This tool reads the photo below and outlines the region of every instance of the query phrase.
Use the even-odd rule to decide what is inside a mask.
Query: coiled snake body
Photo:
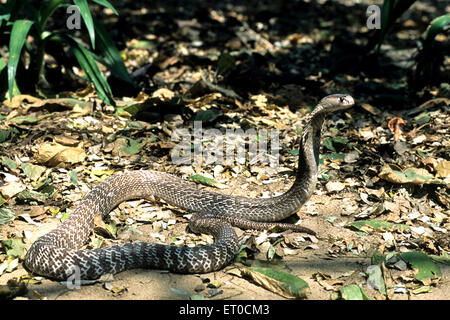
[[[253,229],[265,229],[277,225],[285,229],[290,229],[315,234],[312,230],[296,225],[275,222],[285,218],[296,212],[310,197],[315,187],[317,176],[321,130],[326,114],[351,107],[355,103],[350,95],[335,94],[323,98],[312,112],[301,136],[299,150],[299,165],[294,183],[288,191],[277,197],[260,199],[226,195],[203,190],[170,174],[151,170],[126,172],[109,178],[96,186],[88,193],[71,215],[54,230],[37,239],[28,250],[24,262],[25,267],[31,272],[58,280],[65,280],[72,275],[76,266],[80,279],[96,279],[107,273],[115,273],[134,268],[164,269],[182,273],[200,273],[218,270],[232,262],[239,248],[239,242],[233,227]],[[116,206],[125,200],[151,197],[162,198],[167,202],[182,209],[193,213],[188,226],[194,232],[212,234],[215,240],[212,245],[199,247],[179,247],[146,242],[136,242],[89,250],[79,250],[87,241],[93,225],[94,216],[99,213],[104,217]]]

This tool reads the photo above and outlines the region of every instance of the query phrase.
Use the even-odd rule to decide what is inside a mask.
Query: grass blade
[[[95,2],[103,6],[108,8],[113,11],[114,14],[117,15],[118,15],[118,12],[116,10],[108,1],[104,0],[93,0],[93,2]]]
[[[54,36],[70,45],[70,47],[81,67],[85,72],[89,79],[91,80],[95,87],[98,95],[103,102],[110,105],[115,106],[115,103],[112,96],[112,92],[109,85],[106,80],[104,76],[99,69],[91,52],[82,46],[81,44],[71,37],[65,34],[59,34]]]
[[[7,24],[7,22],[10,21],[12,9],[14,8],[16,1],[15,0],[11,1],[7,1],[6,5],[4,5],[1,7],[0,8],[0,27],[2,27],[3,23],[4,20]]]
[[[26,37],[33,23],[32,21],[26,20],[18,20],[14,22],[10,38],[9,48],[8,71],[8,81],[9,97],[11,101],[13,93],[14,82],[17,70],[18,63],[20,58],[21,52],[26,39]]]
[[[96,31],[97,39],[98,49],[104,58],[106,65],[111,72],[116,76],[121,79],[129,83],[134,85],[133,81],[129,75],[122,58],[117,48],[112,40],[109,35],[106,29],[102,23],[96,19],[94,19],[95,31]]]
[[[61,4],[64,0],[51,0],[48,4],[48,5],[44,7],[43,5],[41,8],[39,26],[40,30],[44,30],[45,26],[46,23],[48,19],[53,13]]]
[[[87,28],[91,41],[92,48],[95,49],[95,31],[94,26],[93,19],[88,6],[87,0],[74,0],[74,4],[78,6],[80,13]]]
[[[436,18],[432,20],[432,21],[426,32],[425,37],[425,42],[429,42],[433,40],[437,34],[442,33],[444,33],[449,26],[450,24],[450,14],[446,14]]]
[[[376,49],[378,51],[390,26],[390,20],[392,20],[392,11],[394,4],[394,0],[385,0],[383,4],[382,10],[381,13],[381,29],[379,34],[379,38]]]

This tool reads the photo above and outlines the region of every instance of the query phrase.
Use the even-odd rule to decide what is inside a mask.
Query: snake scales
[[[96,279],[107,273],[115,273],[134,268],[144,268],[163,269],[183,273],[198,273],[214,271],[222,268],[232,262],[239,248],[239,242],[233,227],[257,229],[265,229],[277,225],[283,228],[314,234],[312,230],[296,225],[276,222],[298,211],[311,195],[315,187],[317,176],[321,130],[326,114],[351,107],[355,103],[350,95],[335,94],[323,98],[312,112],[301,136],[299,148],[299,164],[295,181],[290,189],[280,196],[260,199],[226,195],[206,191],[167,173],[149,170],[143,171],[132,171],[110,177],[93,188],[79,204],[70,216],[55,229],[39,238],[32,245],[25,256],[24,265],[29,271],[54,279],[65,280],[73,274],[74,267],[78,267],[80,279]],[[163,199],[167,202],[182,209],[193,213],[188,226],[194,232],[211,234],[216,241],[210,246],[192,247],[179,247],[147,242],[136,242],[89,250],[79,250],[87,241],[93,225],[94,216],[99,213],[104,217],[116,206],[125,200],[151,197]]]

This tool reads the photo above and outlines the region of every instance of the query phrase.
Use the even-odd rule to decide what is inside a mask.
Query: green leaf
[[[67,210],[66,211],[61,217],[61,221],[65,221],[70,215],[72,212],[73,211]]]
[[[4,208],[0,208],[0,225],[3,224],[13,221],[15,218],[15,214],[9,209]]]
[[[2,5],[0,8],[0,27],[4,26],[3,25],[3,21],[7,21],[6,22],[10,21],[11,17],[11,13],[15,6],[16,2],[17,1],[6,1],[6,5],[5,3],[4,5],[2,1]]]
[[[93,0],[93,2],[95,2],[103,6],[108,8],[113,11],[114,14],[117,15],[118,15],[118,12],[116,10],[108,1],[104,0]]]
[[[381,16],[381,29],[378,33],[377,51],[378,51],[386,35],[390,30],[395,23],[398,18],[417,0],[404,0],[400,1],[392,0],[385,0],[382,7]]]
[[[385,261],[385,255],[380,252],[377,250],[376,249],[371,258],[371,264],[374,265],[378,265]]]
[[[367,273],[368,277],[367,281],[369,285],[380,292],[381,294],[386,295],[386,288],[381,267],[378,265],[369,265],[366,270],[366,275]]]
[[[331,151],[335,152],[339,149],[343,149],[341,148],[348,143],[348,139],[339,137],[332,137],[334,138],[329,137],[325,139],[323,143],[325,147]]]
[[[16,169],[17,167],[16,163],[8,157],[6,156],[2,156],[0,159],[0,163],[1,163],[11,169]]]
[[[432,288],[431,286],[427,285],[423,286],[422,286],[412,291],[413,295],[414,294],[426,293],[431,292]]]
[[[334,148],[333,143],[331,138],[327,138],[323,140],[323,144],[327,149],[331,151],[336,152],[336,149]]]
[[[425,36],[425,42],[430,42],[434,39],[436,35],[440,33],[444,33],[448,28],[448,26],[450,23],[450,12],[449,14],[443,15],[436,18],[432,20],[429,26],[426,31]]]
[[[448,253],[444,251],[441,252],[443,253],[439,256],[435,255],[429,255],[430,258],[437,262],[442,263],[448,265],[450,265],[450,257]]]
[[[94,19],[95,28],[97,39],[98,49],[105,59],[105,64],[112,73],[119,78],[133,85],[135,85],[129,74],[126,68],[122,58],[117,48],[112,40],[109,35],[106,29],[102,23],[96,19]]]
[[[32,202],[44,203],[48,198],[48,194],[26,189],[28,190],[24,190],[17,195],[16,198],[16,202],[28,204]]]
[[[14,84],[17,68],[21,53],[22,49],[29,31],[34,21],[24,20],[16,20],[13,25],[10,37],[9,49],[8,68],[8,78],[9,98],[11,102],[13,95],[13,90]]]
[[[234,68],[236,67],[236,65],[235,58],[225,51],[223,51],[219,57],[217,63],[217,65],[215,73],[215,78],[219,75],[225,75]]]
[[[402,224],[398,224],[380,220],[361,220],[353,222],[348,226],[361,231],[370,231],[370,229],[380,230],[384,230],[396,228],[400,231],[408,230],[409,226]]]
[[[7,90],[8,80],[7,67],[7,63],[5,59],[6,58],[0,58],[0,92],[6,92]],[[17,89],[13,87],[13,94],[17,94],[16,93],[18,90]],[[3,120],[2,117],[7,117],[4,115],[0,115],[0,120]],[[14,85],[16,85],[15,81],[14,80]]]
[[[425,184],[445,184],[445,182],[436,177],[429,173],[426,169],[422,168],[409,168],[403,171],[394,170],[388,165],[384,165],[379,173],[379,177],[384,180],[394,183],[402,183]]]
[[[170,290],[176,294],[182,297],[184,298],[182,299],[188,299],[189,297],[189,293],[187,291],[178,289],[176,288],[171,287]]]
[[[141,149],[146,143],[145,141],[141,142],[139,142],[130,138],[126,137],[122,137],[128,140],[129,146],[127,144],[123,144],[120,149],[120,153],[121,152],[131,155],[134,155],[139,153]]]
[[[335,216],[331,216],[325,219],[329,222],[329,223],[333,225],[334,221],[338,218]]]
[[[73,0],[74,4],[78,6],[80,13],[87,28],[91,42],[92,48],[95,49],[95,31],[93,19],[88,5],[87,0]]]
[[[198,175],[193,175],[189,178],[195,182],[205,185],[219,188],[223,188],[227,187],[213,179],[200,175],[196,174]]]
[[[431,118],[429,114],[430,113],[424,112],[418,115],[419,116],[414,117],[414,119],[417,125],[421,126],[422,125],[429,122],[431,119]]]
[[[51,0],[48,4],[47,6],[41,6],[39,24],[39,28],[41,31],[45,30],[45,26],[48,19],[53,13],[64,1],[65,0]]]
[[[302,279],[292,274],[267,268],[253,267],[248,268],[244,268],[251,272],[246,274],[251,276],[252,280],[269,290],[286,297],[291,298],[305,298],[309,287],[308,283]]]
[[[21,166],[21,168],[24,173],[27,177],[33,181],[35,181],[39,179],[43,172],[44,173],[46,170],[46,168],[42,166],[34,165],[30,163],[22,163]]]
[[[368,296],[367,295],[364,290],[357,285],[353,284],[341,288],[340,291],[342,299],[347,300],[369,300]]]
[[[6,141],[9,137],[11,133],[11,129],[7,129],[9,130],[0,130],[0,143],[2,143]]]
[[[413,269],[417,269],[417,273],[415,274],[415,278],[420,281],[429,279],[433,279],[437,277],[441,277],[442,274],[440,269],[433,261],[428,255],[422,252],[415,251],[412,251],[399,254],[398,257],[409,264],[410,264]]]
[[[115,102],[112,96],[111,89],[104,76],[99,69],[93,57],[91,52],[83,47],[83,46],[70,36],[63,34],[57,34],[53,38],[66,42],[70,47],[81,67],[85,72],[89,79],[92,81],[101,100],[107,104],[115,106]]]
[[[70,171],[69,176],[72,183],[72,184],[77,185],[78,185],[77,172],[75,170],[71,170],[73,171]]]
[[[394,1],[396,0],[385,0],[382,7],[381,14],[381,27],[379,39],[377,45],[377,50],[380,47],[387,32],[390,27],[390,21],[392,18],[392,10],[394,6]]]
[[[218,110],[214,109],[209,109],[207,110],[202,110],[198,112],[195,116],[194,121],[201,121],[209,123],[213,122],[216,119],[223,114]]]
[[[24,248],[25,244],[21,238],[14,238],[16,239],[7,240],[3,240],[2,243],[7,249],[6,254],[10,257],[19,257],[22,255]]]
[[[45,181],[39,184],[34,189],[44,196],[48,198],[52,198],[56,191],[56,190],[54,186],[50,184],[53,181],[50,179],[46,179]]]
[[[117,228],[116,223],[112,220],[110,223],[105,225],[106,230],[108,231],[110,235],[114,238],[117,236]]]
[[[39,118],[35,117],[17,117],[10,120],[13,122],[19,124],[34,124],[38,122],[39,120]]]

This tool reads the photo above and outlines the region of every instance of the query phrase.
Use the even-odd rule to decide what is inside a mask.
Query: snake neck
[[[299,145],[299,152],[298,165],[296,174],[296,178],[292,186],[284,195],[285,199],[288,201],[292,201],[295,203],[296,211],[309,199],[313,192],[317,181],[317,177],[319,162],[319,154],[321,138],[321,131],[325,116],[317,111],[316,113],[312,114],[311,119],[307,126],[304,128]]]
[[[302,184],[305,177],[316,176],[318,172],[319,158],[319,154],[321,138],[321,131],[322,127],[325,117],[320,115],[314,117],[311,121],[305,128],[300,140],[299,149],[299,157],[298,161],[297,174],[295,184]]]

